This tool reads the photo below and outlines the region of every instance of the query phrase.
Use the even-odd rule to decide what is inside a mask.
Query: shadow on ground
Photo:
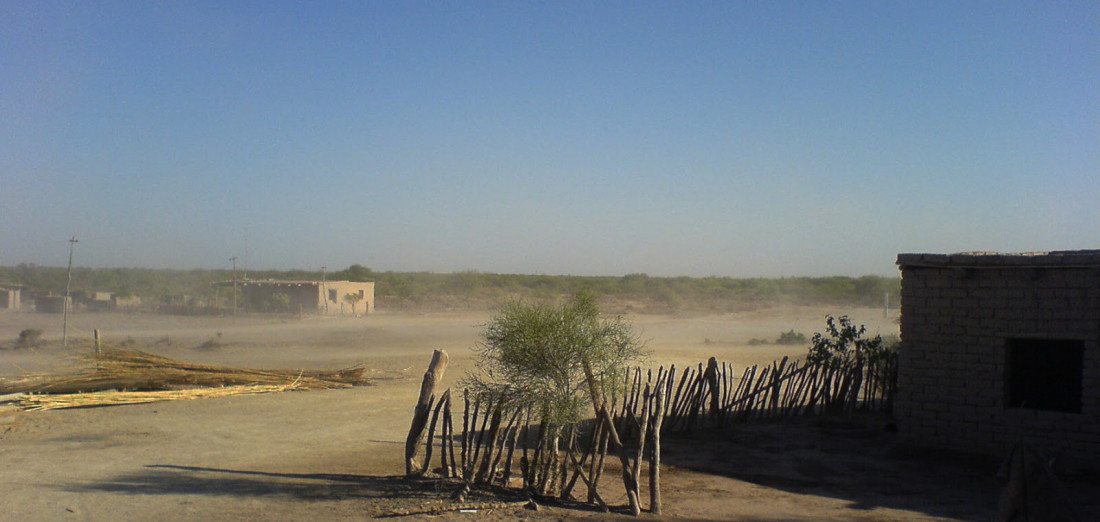
[[[98,491],[139,495],[183,494],[197,495],[255,497],[283,496],[311,500],[325,499],[406,497],[411,498],[435,498],[438,494],[438,481],[426,480],[408,480],[400,476],[378,476],[343,474],[296,474],[171,465],[149,465],[144,471],[120,476],[89,484],[69,486],[67,490],[75,492]]]
[[[795,493],[839,499],[848,502],[848,508],[863,511],[885,508],[921,513],[931,517],[967,520],[990,520],[995,515],[999,490],[995,477],[996,466],[986,461],[914,451],[899,444],[895,434],[885,430],[886,420],[878,417],[871,419],[805,418],[755,422],[714,430],[698,429],[693,433],[665,437],[662,441],[663,463],[670,466],[729,477],[766,487]]]
[[[437,479],[407,479],[402,476],[380,476],[345,474],[305,473],[283,473],[173,465],[148,465],[142,471],[84,484],[69,485],[65,489],[71,492],[104,492],[131,495],[193,495],[263,498],[282,498],[313,501],[360,499],[370,501],[370,509],[375,516],[440,504],[447,500],[456,488],[455,484],[445,484]],[[483,495],[470,501],[490,502],[500,500]]]
[[[282,498],[311,501],[367,500],[363,515],[377,517],[445,514],[468,508],[484,516],[495,511],[499,518],[510,519],[524,514],[527,497],[520,492],[508,490],[475,490],[468,493],[462,501],[455,502],[452,495],[461,489],[461,481],[435,478],[418,478],[408,479],[403,476],[383,476],[312,473],[307,474],[281,473],[174,465],[149,465],[143,471],[93,483],[67,486],[66,490],[72,492],[102,492],[132,495],[195,495],[261,498]],[[602,514],[590,506],[553,501],[553,506],[575,518],[598,517]]]
[[[965,520],[995,520],[1003,485],[996,477],[1001,463],[990,459],[962,453],[918,448],[901,442],[886,418],[876,415],[863,417],[808,417],[746,423],[718,430],[697,430],[693,433],[665,437],[662,441],[663,463],[671,466],[725,476],[779,490],[844,500],[852,510],[870,511],[880,507],[920,513],[931,517]],[[1055,487],[1056,498],[1074,520],[1100,520],[1100,474],[1063,475]]]

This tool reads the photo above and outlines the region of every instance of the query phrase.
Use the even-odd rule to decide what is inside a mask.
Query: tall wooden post
[[[63,337],[62,341],[63,347],[67,347],[67,321],[70,304],[70,292],[72,269],[72,263],[74,246],[78,241],[74,236],[69,240],[70,244],[70,249],[68,261],[67,278],[64,301],[63,299]]]
[[[406,440],[406,475],[410,476],[422,472],[421,466],[417,462],[417,449],[423,437],[436,388],[441,381],[447,364],[448,356],[444,350],[435,350],[430,364],[423,378],[421,390],[408,436]]]

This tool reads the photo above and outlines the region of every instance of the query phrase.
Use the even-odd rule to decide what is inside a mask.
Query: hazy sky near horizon
[[[100,267],[229,268],[231,256],[252,269],[341,269],[356,262],[381,271],[462,271],[588,275],[757,276],[894,274],[897,252],[1033,251],[1100,247],[1100,10],[1098,2],[781,2],[234,2],[32,2],[0,0],[0,264],[65,265],[71,234],[77,237],[74,265]]]

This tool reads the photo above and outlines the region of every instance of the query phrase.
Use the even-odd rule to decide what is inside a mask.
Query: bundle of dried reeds
[[[17,379],[0,381],[0,394],[20,392],[39,394],[65,394],[94,392],[108,390],[144,391],[163,390],[185,387],[214,387],[263,385],[272,386],[286,386],[294,382],[296,389],[316,389],[339,388],[367,384],[362,366],[327,372],[288,370],[258,370],[187,363],[138,351],[108,349],[95,356],[90,356],[84,368],[64,373],[33,374]]]
[[[297,389],[297,382],[286,385],[267,385],[233,386],[217,388],[200,388],[184,390],[170,390],[135,392],[111,390],[87,393],[40,395],[23,395],[18,404],[24,411],[36,411],[56,409],[135,404],[175,400],[187,400],[234,395],[268,393]]]

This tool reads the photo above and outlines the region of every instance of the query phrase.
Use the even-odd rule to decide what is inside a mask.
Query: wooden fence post
[[[435,350],[430,365],[424,375],[419,398],[414,412],[414,416],[406,442],[405,458],[406,462],[406,475],[410,476],[422,472],[416,458],[417,450],[424,433],[430,412],[430,406],[434,399],[435,389],[442,379],[447,363],[448,357],[446,352],[442,350]]]
[[[654,409],[655,413],[652,418],[653,426],[650,431],[652,439],[652,449],[650,467],[650,511],[655,515],[660,515],[662,510],[662,502],[660,488],[660,464],[661,458],[660,439],[663,417],[665,390],[664,383],[658,381]]]
[[[717,425],[719,412],[720,402],[718,363],[716,357],[711,357],[708,361],[704,376],[708,386],[710,395],[709,400],[709,417],[712,425]]]

